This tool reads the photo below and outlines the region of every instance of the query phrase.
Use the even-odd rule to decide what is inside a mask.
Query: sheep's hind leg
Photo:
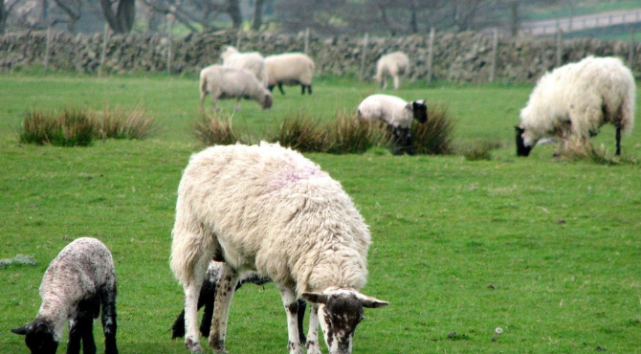
[[[280,290],[281,297],[287,314],[288,336],[288,348],[290,354],[303,354],[303,351],[300,339],[300,335],[298,325],[298,315],[299,307],[298,300],[294,292],[291,288],[281,287]]]
[[[115,281],[112,287],[103,291],[101,294],[102,314],[101,320],[105,339],[105,354],[118,354],[116,339],[117,328],[116,300],[117,291]]]
[[[319,325],[318,310],[318,305],[314,304],[310,304],[311,307],[308,331],[306,343],[306,354],[321,354],[321,352],[318,340],[318,329]]]
[[[225,262],[222,268],[220,279],[216,291],[214,311],[209,338],[210,347],[218,354],[228,353],[225,348],[226,330],[231,303],[239,277],[238,273],[228,265]]]
[[[185,301],[185,313],[184,317],[185,329],[185,344],[191,353],[204,353],[200,343],[197,322],[198,300],[203,282],[205,278],[205,273],[208,265],[211,259],[208,255],[203,255],[196,264],[194,268],[194,273],[190,281],[184,285]]]

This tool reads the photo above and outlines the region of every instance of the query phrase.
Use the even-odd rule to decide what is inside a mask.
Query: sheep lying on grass
[[[45,273],[40,288],[40,295],[43,300],[36,319],[31,323],[19,328],[11,329],[14,334],[25,335],[25,342],[33,354],[52,354],[56,352],[61,338],[65,322],[69,319],[69,338],[67,346],[67,353],[79,353],[82,341],[83,354],[97,353],[93,335],[93,320],[99,316],[102,307],[102,322],[105,338],[105,354],[117,354],[116,335],[117,326],[116,319],[116,280],[112,256],[106,246],[97,239],[85,237],[77,239],[65,247],[50,264]]]
[[[378,120],[385,122],[389,126],[393,133],[394,153],[398,155],[403,153],[414,154],[410,135],[412,121],[415,119],[421,123],[427,122],[427,106],[424,99],[411,102],[407,102],[400,98],[395,96],[380,94],[375,94],[368,97],[361,102],[358,107],[358,114],[361,119],[373,121]]]
[[[634,78],[630,70],[617,58],[609,57],[599,58],[590,56],[579,62],[565,65],[545,74],[538,82],[532,93],[526,106],[520,113],[521,122],[516,128],[517,156],[528,156],[532,148],[545,137],[557,137],[561,142],[556,154],[562,154],[566,149],[565,145],[571,140],[586,144],[589,137],[597,134],[600,127],[607,123],[613,124],[616,128],[616,156],[621,154],[620,141],[622,133],[629,133],[633,128],[636,90]]]
[[[208,336],[210,331],[215,299],[215,291],[220,279],[223,263],[211,261],[209,266],[198,297],[198,309],[205,307],[200,327],[200,333],[204,336]],[[270,278],[264,277],[252,272],[248,272],[241,275],[237,285],[234,291],[237,291],[243,284],[250,283],[261,285],[272,281]],[[184,309],[176,319],[172,327],[172,339],[181,338],[185,335]],[[299,299],[298,302],[299,307],[298,318],[298,324],[299,334],[302,344],[306,341],[303,330],[304,313],[306,306],[306,301]]]
[[[240,111],[240,101],[242,98],[251,99],[257,101],[263,109],[269,109],[272,105],[272,95],[256,78],[256,77],[245,70],[241,69],[216,65],[211,65],[201,70],[200,75],[200,113],[204,111],[203,107],[205,98],[208,93],[211,95],[212,103],[215,110],[218,99],[237,99],[236,111]]]
[[[220,56],[223,61],[224,66],[232,67],[246,70],[255,76],[260,83],[265,87],[267,86],[267,76],[265,60],[261,54],[257,52],[239,52],[234,46],[225,46]]]
[[[394,91],[399,88],[401,77],[408,73],[409,69],[409,59],[405,53],[399,51],[384,55],[377,61],[376,70],[376,79],[382,89],[386,89],[387,85],[388,77],[392,76],[394,83]]]
[[[298,153],[275,144],[262,143],[257,146],[234,145],[212,147],[192,156],[179,185],[170,264],[175,276],[184,285],[185,299],[186,345],[192,353],[202,353],[197,330],[197,301],[208,263],[213,259],[224,262],[216,295],[209,344],[218,353],[225,353],[226,326],[234,288],[242,272],[249,270],[272,279],[279,289],[287,317],[290,354],[303,354],[297,322],[299,307],[296,299],[302,298],[312,303],[306,347],[309,354],[319,354],[318,327],[320,322],[330,354],[351,354],[353,334],[363,315],[363,307],[374,308],[386,306],[386,302],[361,294],[358,290],[365,285],[367,273],[366,261],[370,240],[368,227],[341,186],[318,166]]]
[[[284,53],[282,54],[267,56],[265,59],[267,74],[267,86],[271,92],[276,84],[281,92],[284,96],[283,84],[288,85],[301,85],[301,91],[304,95],[306,87],[308,94],[312,95],[312,79],[315,67],[314,61],[306,55],[301,53]]]

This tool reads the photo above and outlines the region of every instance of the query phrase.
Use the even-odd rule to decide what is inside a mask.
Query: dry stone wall
[[[49,39],[48,69],[96,73],[100,70],[108,73],[155,72],[168,71],[168,65],[171,73],[198,73],[200,69],[208,65],[220,62],[219,55],[221,47],[226,44],[240,45],[242,51],[258,51],[265,55],[293,51],[303,51],[305,44],[304,34],[292,35],[264,33],[244,33],[239,40],[237,32],[227,32],[193,34],[172,41],[159,35],[111,35],[106,42],[104,34],[86,35],[73,35],[63,32],[53,33]],[[317,68],[316,75],[360,76],[361,70],[364,78],[370,80],[374,77],[376,60],[383,54],[398,50],[406,51],[412,62],[412,69],[408,76],[412,80],[425,80],[428,72],[428,51],[429,37],[416,35],[404,37],[369,38],[364,52],[364,38],[344,36],[329,38],[308,37],[308,54],[315,60]],[[435,35],[432,72],[434,80],[476,83],[486,82],[490,79],[493,57],[492,36],[476,33],[466,32],[457,34],[443,33]],[[553,69],[557,62],[557,43],[555,39],[545,38],[500,38],[498,43],[495,78],[499,82],[535,82],[545,71]],[[18,68],[45,64],[47,48],[47,32],[12,33],[0,37],[0,71],[8,71]],[[609,55],[619,56],[627,61],[630,51],[630,44],[626,42],[588,39],[562,41],[562,63],[576,61],[588,55],[604,56]],[[641,54],[633,57],[632,68],[636,75],[641,71]],[[634,53],[641,53],[638,43],[634,49]]]

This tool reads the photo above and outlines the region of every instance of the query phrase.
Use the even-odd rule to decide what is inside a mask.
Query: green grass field
[[[354,341],[354,354],[493,353],[590,353],[601,350],[622,354],[640,353],[641,311],[641,127],[623,139],[623,164],[611,165],[552,159],[553,146],[537,147],[529,158],[516,158],[512,131],[532,86],[464,86],[416,83],[405,85],[396,94],[406,99],[427,98],[429,104],[445,105],[456,122],[454,141],[458,151],[484,141],[500,146],[487,161],[468,161],[460,154],[445,156],[393,156],[379,150],[359,155],[307,154],[343,185],[371,227],[373,242],[369,256],[369,282],[362,292],[390,302],[390,307],[367,311]],[[181,341],[170,341],[170,326],[183,305],[182,287],[174,280],[168,265],[177,186],[190,154],[203,149],[190,132],[197,118],[198,94],[196,79],[187,77],[143,76],[98,78],[65,74],[38,75],[28,74],[0,74],[0,187],[2,259],[22,254],[36,257],[38,266],[14,265],[0,269],[0,353],[28,353],[22,338],[8,331],[33,320],[40,304],[38,289],[45,267],[71,239],[90,235],[105,241],[114,255],[119,284],[118,311],[120,352],[148,354],[188,353]],[[42,147],[18,144],[17,133],[24,113],[32,109],[92,108],[115,107],[143,107],[161,129],[155,137],[142,141],[116,140],[99,141],[89,148]],[[247,285],[235,295],[226,346],[231,354],[287,352],[286,320],[278,292],[269,284],[264,287]],[[290,87],[285,97],[276,92],[273,110],[263,113],[255,102],[243,102],[243,108],[233,122],[258,132],[276,126],[284,116],[301,112],[319,119],[330,119],[339,111],[352,111],[362,98],[377,91],[374,84],[327,78],[315,80],[314,95],[301,97],[298,88]],[[607,126],[593,142],[613,154],[614,130]],[[99,322],[94,329],[99,348],[103,352]],[[236,102],[226,101],[221,106],[231,110]]]

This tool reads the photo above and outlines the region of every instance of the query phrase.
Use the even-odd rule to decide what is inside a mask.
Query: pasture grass
[[[527,159],[515,157],[513,128],[532,86],[469,86],[413,83],[394,93],[406,99],[424,98],[447,107],[456,123],[453,133],[454,155],[393,156],[377,147],[360,154],[305,154],[342,183],[371,227],[373,243],[369,253],[369,280],[362,292],[390,302],[390,307],[365,311],[366,320],[358,327],[353,353],[591,353],[601,349],[609,353],[641,353],[638,341],[641,324],[641,181],[638,161],[641,156],[641,131],[623,138],[623,164],[598,164],[589,159],[552,159],[554,146],[538,146]],[[152,76],[117,76],[101,78],[61,74],[41,75],[0,74],[0,203],[2,210],[0,259],[12,259],[18,255],[35,258],[37,265],[12,263],[0,269],[0,353],[27,353],[22,338],[8,331],[34,319],[40,304],[38,289],[45,267],[69,241],[85,235],[103,239],[114,255],[119,284],[118,311],[120,352],[145,354],[188,353],[180,341],[170,341],[170,328],[183,303],[182,289],[175,281],[168,266],[177,186],[190,154],[203,148],[192,132],[198,117],[198,87],[195,78]],[[34,109],[51,110],[67,107],[89,107],[97,110],[114,105],[143,108],[161,130],[147,140],[103,140],[85,149],[19,144],[17,131],[24,113]],[[273,110],[264,113],[254,102],[243,102],[242,111],[233,115],[234,126],[261,133],[300,111],[322,123],[331,120],[339,110],[350,111],[366,96],[377,91],[375,84],[323,77],[315,83],[314,95],[301,97],[293,87],[283,96],[276,92]],[[287,341],[285,317],[278,292],[269,283],[263,287],[246,285],[235,295],[226,343],[230,353],[286,353]],[[614,130],[606,126],[592,143],[612,155],[614,147]],[[490,159],[468,160],[464,149],[486,142],[492,147]],[[94,331],[101,353],[103,340],[98,322]],[[219,103],[229,113],[236,102],[228,101]]]

